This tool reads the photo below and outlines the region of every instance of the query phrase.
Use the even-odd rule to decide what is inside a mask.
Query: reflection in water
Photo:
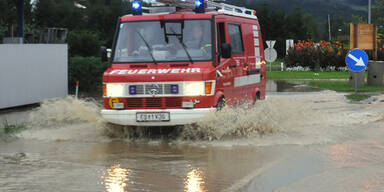
[[[105,187],[107,192],[124,192],[127,186],[128,177],[131,171],[132,170],[122,168],[121,169],[120,164],[116,164],[107,169],[107,172],[106,176],[102,176],[103,179],[104,177],[104,181]]]
[[[370,142],[366,143],[350,143],[338,144],[331,146],[329,151],[330,159],[335,168],[346,168],[357,167],[355,168],[369,167],[369,165],[375,165],[382,164],[383,160],[383,154],[384,146],[377,142]],[[374,172],[369,172],[367,173],[359,173],[360,178],[356,181],[352,179],[353,182],[346,180],[342,188],[346,191],[372,192],[377,191],[383,191],[384,187],[381,177]]]
[[[204,185],[203,172],[197,169],[192,169],[187,175],[184,182],[185,184],[185,192],[203,192],[207,190],[204,190]]]
[[[382,162],[383,157],[383,153],[384,146],[379,143],[375,142],[369,142],[367,143],[351,143],[337,144],[332,146],[328,152],[330,156],[334,166],[337,168],[346,167],[358,167],[370,164]]]
[[[349,166],[356,166],[356,163],[358,166],[359,161],[355,161],[358,159],[352,158],[356,155],[351,151],[351,147],[344,144],[339,144],[331,146],[331,149],[329,153],[331,156],[331,160],[332,160],[335,167],[337,168]]]
[[[362,188],[361,192],[370,192],[381,191],[383,190],[382,186],[383,188],[381,181],[376,178],[373,178],[375,179],[365,181],[361,184],[363,184],[363,190]]]
[[[307,85],[303,82],[289,82],[282,80],[267,80],[266,85],[266,91],[269,92],[313,92],[320,91],[321,89],[313,87],[311,87]]]

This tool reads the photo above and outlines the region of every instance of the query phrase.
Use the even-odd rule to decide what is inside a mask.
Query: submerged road
[[[375,96],[375,101],[370,104],[350,104],[345,101],[343,94],[325,91],[313,93],[277,94],[269,95],[267,100],[258,102],[254,109],[227,109],[222,112],[209,115],[195,126],[170,133],[171,137],[152,137],[147,133],[137,134],[136,138],[115,138],[110,135],[119,135],[122,131],[108,128],[98,114],[99,107],[91,101],[74,100],[70,98],[43,103],[40,108],[21,112],[4,113],[0,115],[0,121],[7,119],[12,123],[26,122],[27,128],[15,136],[0,141],[0,191],[105,191],[109,192],[132,191],[184,191],[188,192],[245,191],[367,191],[384,191],[384,96]]]

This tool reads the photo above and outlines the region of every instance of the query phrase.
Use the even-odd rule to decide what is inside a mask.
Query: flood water
[[[267,92],[314,92],[321,91],[321,88],[311,87],[303,83],[295,83],[282,80],[267,80],[266,87]]]
[[[301,94],[281,95],[277,94],[269,95],[265,101],[259,101],[254,108],[225,109],[221,112],[210,114],[195,125],[182,128],[160,131],[136,130],[134,136],[130,133],[134,129],[121,129],[107,125],[99,114],[99,105],[95,102],[70,98],[47,101],[37,109],[5,113],[0,114],[0,121],[7,119],[11,123],[25,123],[27,128],[23,131],[0,141],[0,191],[104,191],[109,192],[132,191],[182,191],[189,192],[236,191],[384,191],[384,101],[384,96],[375,96],[376,100],[370,104],[350,104],[346,102],[342,93],[324,91]]]

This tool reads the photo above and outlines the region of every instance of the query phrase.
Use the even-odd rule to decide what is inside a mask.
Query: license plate
[[[170,116],[169,112],[151,112],[149,113],[138,113],[136,114],[136,118],[137,122],[155,122],[170,121]]]

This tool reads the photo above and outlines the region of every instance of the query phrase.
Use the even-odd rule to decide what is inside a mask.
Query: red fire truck
[[[110,66],[103,76],[103,86],[104,108],[101,113],[106,120],[114,124],[138,126],[169,126],[189,124],[197,121],[209,112],[215,111],[226,105],[232,106],[241,103],[253,103],[257,100],[265,98],[266,72],[263,44],[259,23],[255,11],[241,7],[218,3],[208,0],[156,0],[163,4],[175,6],[174,11],[168,12],[143,14],[142,1],[134,0],[132,4],[133,14],[120,17],[114,44],[109,60]],[[107,60],[107,49],[101,48],[102,59]],[[152,7],[149,11],[159,9],[159,7]],[[162,11],[164,11],[164,7],[160,7]]]

